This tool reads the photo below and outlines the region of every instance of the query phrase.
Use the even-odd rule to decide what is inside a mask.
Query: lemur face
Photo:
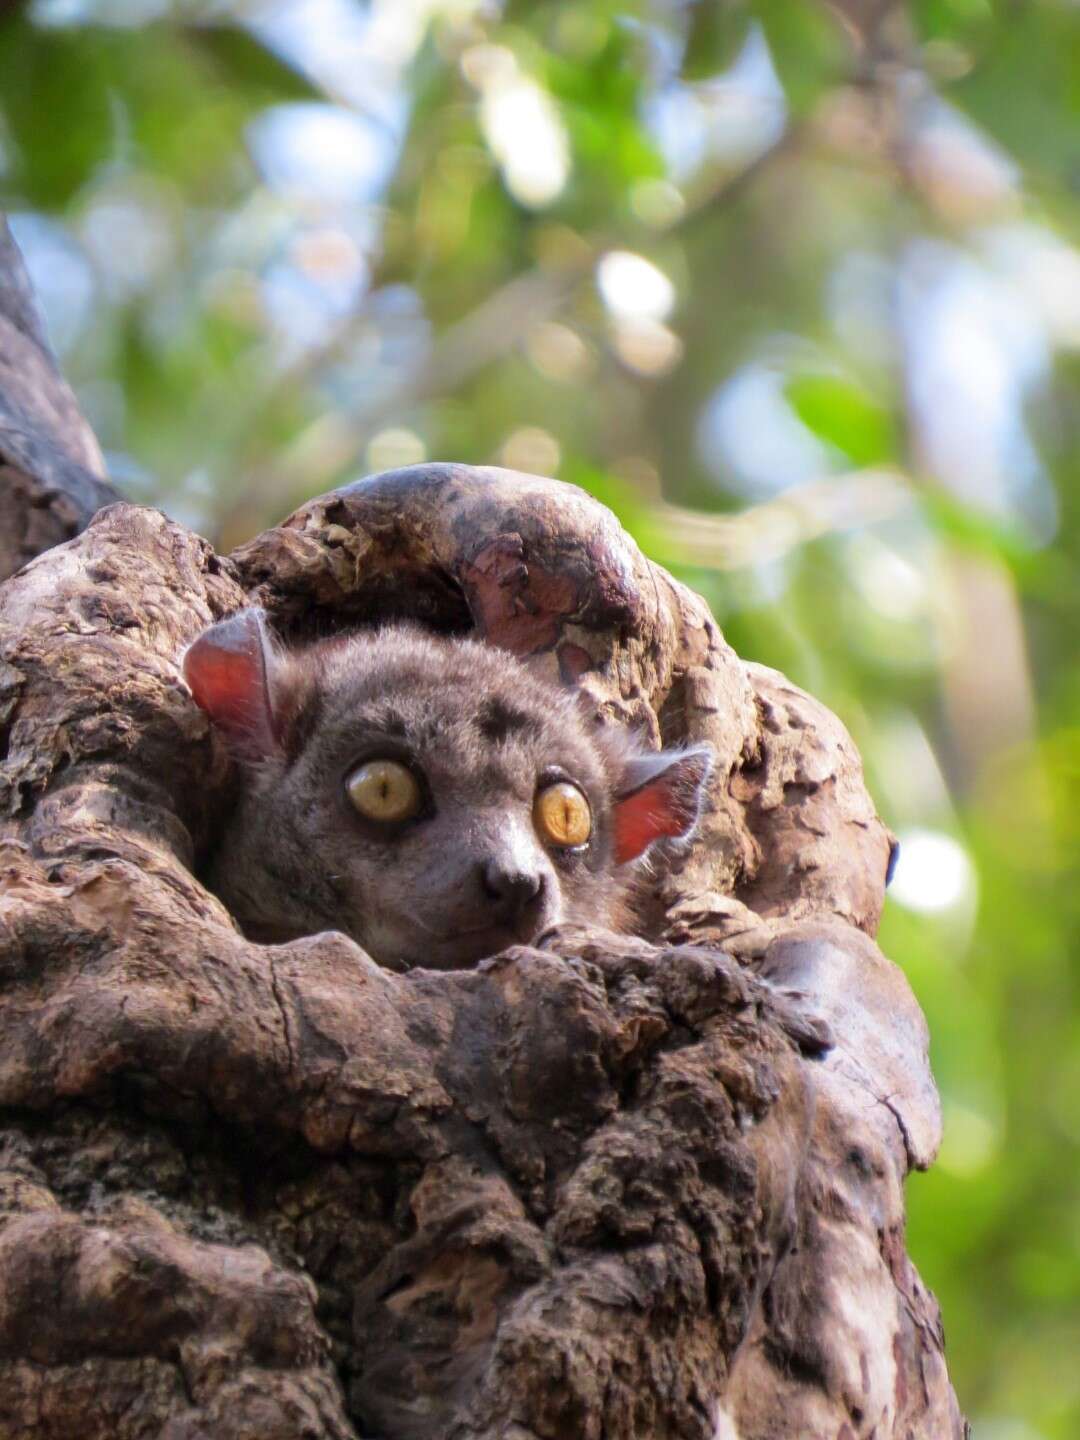
[[[439,638],[405,625],[323,642],[291,654],[274,645],[262,611],[246,611],[206,631],[186,653],[183,670],[196,699],[228,736],[245,773],[243,792],[212,865],[210,881],[251,938],[278,941],[333,928],[351,934],[378,962],[393,968],[454,968],[536,938],[547,928],[567,919],[623,929],[635,863],[662,837],[685,838],[696,823],[711,757],[705,749],[662,754],[638,752],[620,732],[591,730],[571,693],[538,680],[513,657],[475,641]]]

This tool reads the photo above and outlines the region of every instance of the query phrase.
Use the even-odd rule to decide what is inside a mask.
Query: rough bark
[[[113,504],[80,535],[28,564],[0,590],[0,1436],[89,1440],[287,1440],[379,1436],[386,1440],[658,1440],[960,1436],[962,1426],[945,1372],[938,1312],[904,1253],[902,1178],[934,1157],[939,1122],[922,1018],[904,979],[873,945],[890,842],[864,790],[857,754],[836,718],[773,672],[740,662],[699,599],[648,562],[604,509],[575,489],[506,472],[426,465],[325,495],[227,558],[155,511]],[[636,940],[581,928],[461,972],[389,974],[337,933],[270,948],[247,942],[199,879],[201,860],[230,795],[229,761],[181,682],[177,658],[205,623],[256,600],[293,639],[408,613],[442,630],[473,630],[586,693],[606,722],[638,725],[659,739],[708,739],[719,756],[706,823],[680,871],[659,877],[646,935]]]

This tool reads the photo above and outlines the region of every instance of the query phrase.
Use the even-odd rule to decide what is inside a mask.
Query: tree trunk
[[[939,1128],[924,1022],[904,979],[873,945],[891,840],[866,796],[855,748],[835,717],[776,673],[739,661],[698,598],[644,558],[608,511],[574,488],[503,471],[432,465],[376,477],[321,497],[226,558],[157,512],[119,503],[100,511],[81,535],[43,553],[0,587],[0,978],[4,1042],[0,1064],[0,1435],[38,1440],[325,1440],[377,1435],[385,1440],[740,1440],[959,1437],[964,1431],[945,1371],[937,1307],[905,1256],[902,1181],[933,1159]],[[245,940],[198,875],[230,793],[229,760],[181,681],[178,656],[205,624],[255,601],[290,639],[407,615],[444,631],[470,630],[583,693],[601,717],[671,742],[705,740],[718,754],[708,817],[683,865],[657,880],[645,939],[564,928],[541,949],[516,948],[467,972],[388,974],[339,933],[266,948]],[[19,515],[45,494],[60,529],[21,530],[15,550],[46,546],[82,525],[99,500],[91,442],[22,308],[10,304],[0,414],[20,435],[3,475]]]
[[[102,454],[51,354],[23,262],[4,219],[0,215],[0,581],[31,558],[82,530],[97,509],[121,497],[103,478]]]

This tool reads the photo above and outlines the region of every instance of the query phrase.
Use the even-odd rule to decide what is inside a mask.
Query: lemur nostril
[[[505,919],[514,919],[521,915],[530,902],[540,894],[543,887],[543,878],[540,874],[508,868],[497,859],[489,859],[480,866],[481,889],[486,897]]]

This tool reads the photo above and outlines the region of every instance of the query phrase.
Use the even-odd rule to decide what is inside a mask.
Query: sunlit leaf
[[[838,376],[805,374],[793,377],[787,384],[785,392],[794,410],[803,423],[821,439],[846,455],[857,465],[870,465],[894,459],[896,455],[896,430],[892,415],[862,388]]]
[[[825,5],[812,0],[797,4],[777,4],[770,0],[758,0],[754,7],[757,18],[763,28],[772,58],[791,109],[796,114],[806,113],[816,104],[828,87],[846,80],[852,61],[851,50],[841,24]]]
[[[690,9],[690,21],[681,73],[688,80],[703,79],[721,72],[733,63],[746,41],[753,18],[750,7],[741,0],[697,0]]]
[[[297,68],[288,64],[264,46],[252,34],[237,26],[217,24],[190,27],[184,32],[187,45],[211,61],[221,83],[238,88],[255,103],[276,103],[285,101],[324,98],[322,90]]]

